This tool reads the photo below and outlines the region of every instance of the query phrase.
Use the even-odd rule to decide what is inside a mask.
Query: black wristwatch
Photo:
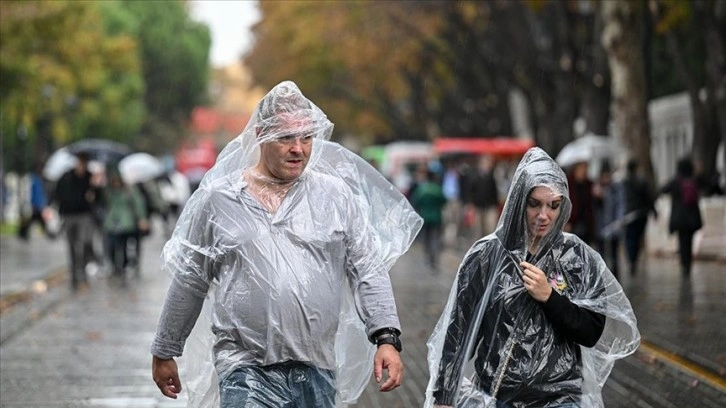
[[[376,332],[375,337],[375,344],[378,346],[385,344],[389,344],[393,346],[398,352],[402,352],[402,344],[400,340],[398,330],[394,329],[383,329]]]

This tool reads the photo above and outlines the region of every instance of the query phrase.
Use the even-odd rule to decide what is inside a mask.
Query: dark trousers
[[[635,220],[631,223],[626,225],[625,232],[625,244],[626,252],[630,265],[634,268],[637,264],[638,259],[641,248],[641,244],[647,221],[647,217],[643,217]]]
[[[45,234],[49,235],[46,223],[42,215],[42,211],[39,209],[34,209],[30,217],[22,220],[20,227],[18,231],[18,236],[23,239],[27,240],[29,237],[29,231],[31,227],[34,222],[39,222]]]
[[[598,243],[600,253],[607,265],[610,270],[617,279],[619,279],[619,251],[620,239],[618,238],[605,239],[601,238]]]
[[[129,262],[128,245],[129,241],[134,235],[133,231],[128,233],[110,233],[108,236],[109,256],[111,263],[113,274],[119,277],[125,277],[125,269]]]
[[[92,240],[95,227],[93,216],[90,214],[77,214],[64,216],[64,227],[68,244],[70,260],[71,285],[73,290],[78,289],[79,284],[88,282],[85,266],[94,259]]]
[[[682,231],[678,231],[678,245],[681,269],[683,275],[686,276],[690,275],[691,268],[692,264],[692,248],[694,232],[688,231],[686,232]]]
[[[442,231],[441,224],[424,223],[422,229],[423,243],[427,258],[430,265],[436,269],[439,265],[439,256],[441,249],[441,237]]]

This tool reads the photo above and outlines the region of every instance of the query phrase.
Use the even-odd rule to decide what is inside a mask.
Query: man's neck
[[[249,185],[249,192],[271,213],[275,213],[281,204],[286,195],[297,180],[285,181],[261,174],[256,168],[251,168],[244,172],[243,176],[245,180]]]

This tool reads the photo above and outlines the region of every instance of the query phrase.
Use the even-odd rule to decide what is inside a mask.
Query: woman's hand
[[[552,292],[552,288],[547,281],[547,277],[543,271],[534,265],[527,262],[521,262],[520,265],[523,269],[524,274],[523,275],[524,286],[528,293],[536,300],[543,303],[548,300]]]

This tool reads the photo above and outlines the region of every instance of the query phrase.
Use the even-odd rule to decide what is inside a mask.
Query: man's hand
[[[403,374],[403,365],[400,357],[400,353],[392,345],[386,344],[381,344],[378,348],[374,358],[374,371],[376,382],[380,383],[382,379],[382,373],[385,368],[388,372],[388,379],[380,386],[379,390],[383,392],[391,391],[401,385]]]
[[[178,373],[178,368],[174,359],[162,359],[156,356],[153,356],[152,365],[152,377],[154,381],[159,388],[162,394],[169,398],[176,399],[182,388],[181,385]]]
[[[547,278],[543,271],[534,265],[527,262],[521,262],[520,265],[523,269],[524,274],[523,276],[524,286],[528,293],[536,300],[543,303],[547,301],[549,298],[553,289],[552,288],[547,281]]]

